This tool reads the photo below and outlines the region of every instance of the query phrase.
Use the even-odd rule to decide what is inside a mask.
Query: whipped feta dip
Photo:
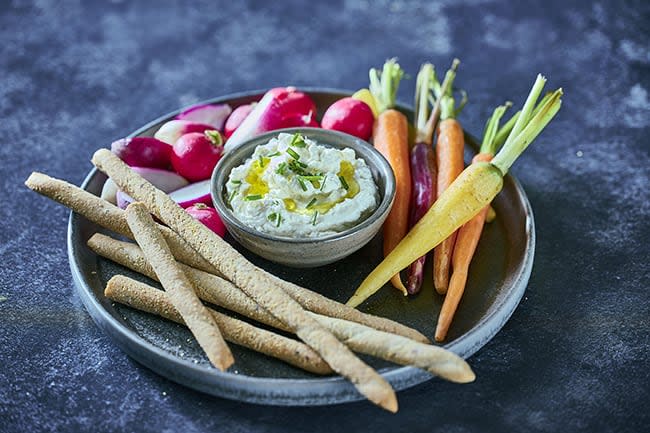
[[[279,236],[297,238],[315,238],[341,232],[356,225],[365,219],[378,207],[379,193],[371,172],[365,161],[356,157],[354,150],[328,147],[298,134],[281,133],[264,145],[257,146],[252,156],[241,165],[232,169],[226,184],[226,200],[236,217],[244,224],[261,232]]]

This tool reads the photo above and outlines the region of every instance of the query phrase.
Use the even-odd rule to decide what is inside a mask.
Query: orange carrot
[[[445,339],[452,320],[464,291],[468,275],[469,267],[479,241],[490,205],[483,208],[478,214],[458,229],[451,262],[453,270],[446,295],[439,316],[434,338],[439,342]],[[502,143],[500,139],[495,139],[498,132],[505,132],[504,137],[508,135],[514,123],[504,126],[503,131],[497,131],[499,121],[510,104],[497,107],[487,124],[482,145],[480,151],[473,159],[472,163],[491,161],[498,147]]]
[[[440,121],[436,149],[436,157],[438,170],[437,189],[437,197],[442,194],[463,170],[464,166],[463,156],[464,146],[464,134],[460,123],[452,117],[447,117]],[[438,293],[443,294],[447,291],[452,253],[456,237],[455,232],[434,249],[434,287]]]
[[[397,91],[403,72],[399,65],[394,58],[386,61],[381,73],[374,68],[370,70],[370,90],[376,100],[379,113],[373,129],[373,145],[389,162],[393,170],[396,180],[396,192],[394,202],[390,212],[383,226],[384,248],[384,256],[388,255],[407,233],[409,219],[411,191],[411,180],[408,141],[408,121],[404,114],[394,109]],[[398,273],[391,278],[392,285],[407,295],[407,291]]]
[[[467,100],[467,96],[463,91],[463,97],[459,106],[455,109],[455,101],[452,94],[452,85],[455,78],[458,61],[456,58],[447,72],[442,85],[435,80],[434,84],[435,106],[439,109],[440,121],[438,125],[436,149],[436,160],[438,171],[437,176],[437,198],[443,193],[463,170],[464,166],[464,134],[460,123],[455,119],[464,106]],[[434,262],[433,275],[434,287],[439,294],[443,294],[447,291],[452,254],[457,232],[454,232],[434,249]]]

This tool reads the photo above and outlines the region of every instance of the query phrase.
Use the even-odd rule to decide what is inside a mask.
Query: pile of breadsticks
[[[361,394],[385,409],[395,413],[398,407],[395,392],[382,376],[358,358],[352,351],[372,355],[398,364],[418,367],[451,381],[462,383],[474,380],[475,376],[468,364],[455,354],[433,345],[419,332],[391,320],[363,313],[319,294],[278,278],[253,265],[229,244],[193,218],[165,194],[133,171],[108,149],[99,149],[91,161],[136,201],[124,211],[104,200],[75,186],[40,173],[32,173],[25,183],[29,188],[66,206],[93,222],[123,236],[133,239],[138,243],[125,242],[97,233],[88,240],[89,247],[98,254],[160,282],[164,291],[121,275],[115,275],[107,283],[105,295],[112,300],[185,324],[191,331],[213,365],[223,371],[235,362],[226,341],[247,347],[317,374],[338,373],[352,382]],[[277,329],[295,334],[298,341],[209,309],[202,301],[221,307]],[[164,224],[155,223],[152,215]]]

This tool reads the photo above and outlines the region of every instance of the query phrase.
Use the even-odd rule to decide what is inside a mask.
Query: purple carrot
[[[411,155],[412,197],[412,205],[410,219],[410,227],[414,226],[429,209],[435,200],[436,190],[436,179],[437,177],[435,159],[433,149],[431,145],[426,143],[418,143],[412,148]],[[426,256],[422,256],[414,262],[409,267],[406,287],[409,294],[413,294],[418,293],[422,285],[423,277],[423,272]]]

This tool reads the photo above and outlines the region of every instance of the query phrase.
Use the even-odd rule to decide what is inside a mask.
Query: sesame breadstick
[[[318,321],[354,351],[374,356],[398,364],[419,367],[448,380],[464,383],[473,380],[475,376],[466,362],[458,356],[440,347],[421,343],[401,336],[384,332],[353,322],[325,317],[314,313],[309,313]],[[231,283],[216,276],[181,264],[182,269],[193,283],[198,296],[205,301],[282,330],[287,330],[283,324],[258,305]],[[129,242],[122,242],[98,233],[92,236],[87,243],[95,253],[156,280],[155,273],[137,245]]]
[[[170,300],[183,319],[214,366],[221,370],[225,370],[234,363],[234,359],[213,317],[199,299],[194,290],[192,284],[179,266],[170,252],[169,248],[146,208],[143,204],[135,202],[129,205],[125,212],[127,222],[135,238],[169,296]]]
[[[32,190],[64,205],[93,222],[110,230],[133,239],[124,216],[124,211],[104,200],[80,188],[62,180],[53,178],[41,173],[33,172],[25,183]],[[333,300],[315,292],[267,274],[293,298],[306,309],[321,314],[363,324],[379,330],[401,335],[417,341],[429,343],[428,338],[416,330],[389,319],[368,314]],[[198,269],[219,275],[219,273],[174,232],[167,227],[158,225],[175,258],[179,261]]]
[[[281,360],[302,369],[316,374],[323,375],[332,373],[331,369],[316,352],[303,343],[257,327],[237,319],[228,316],[211,309],[207,308],[214,318],[226,340],[239,345]],[[115,301],[143,311],[158,315],[181,324],[185,323],[181,316],[171,303],[169,295],[148,285],[121,275],[115,275],[108,281],[104,293],[106,297]]]
[[[106,149],[99,149],[93,156],[92,161],[95,166],[111,177],[122,190],[144,204],[146,208],[178,234],[222,274],[269,312],[283,322],[304,342],[318,352],[333,370],[350,380],[360,393],[379,406],[391,412],[396,412],[398,407],[394,390],[384,378],[354,355],[347,347],[315,320],[292,298],[276,283],[221,238],[193,218],[165,194],[132,170],[114,154]]]

